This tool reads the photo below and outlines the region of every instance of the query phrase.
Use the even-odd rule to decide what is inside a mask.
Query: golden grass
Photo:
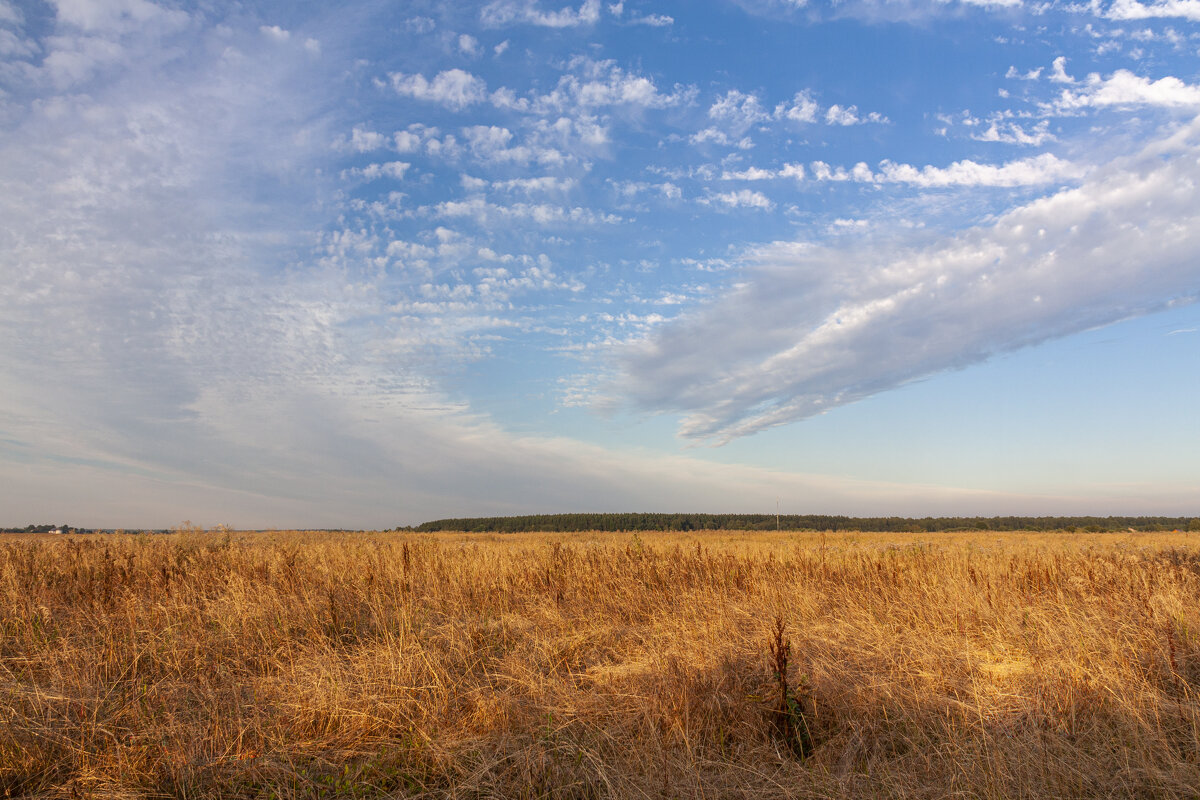
[[[513,534],[192,534],[165,536],[106,536],[0,540],[0,793],[53,797],[708,797],[1200,797],[1200,555],[1194,536],[1163,534]],[[769,643],[778,618],[792,644],[788,682],[802,691],[791,713],[812,739],[805,759],[781,735]]]

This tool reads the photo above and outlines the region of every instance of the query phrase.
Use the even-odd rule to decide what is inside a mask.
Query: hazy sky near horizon
[[[490,0],[486,2],[152,2],[148,0],[0,0],[0,525],[168,526],[187,519],[203,525],[389,527],[444,516],[614,510],[774,512],[866,514],[1200,514],[1200,2],[969,0]]]

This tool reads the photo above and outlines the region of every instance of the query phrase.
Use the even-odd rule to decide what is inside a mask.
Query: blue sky
[[[0,1],[0,525],[49,520],[100,526],[212,525],[389,527],[444,516],[598,510],[773,511],[861,514],[1200,514],[1200,306],[1200,2],[1046,2],[742,0],[196,4],[124,0]]]

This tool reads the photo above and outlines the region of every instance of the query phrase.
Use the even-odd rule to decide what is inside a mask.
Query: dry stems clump
[[[1186,797],[1200,796],[1200,553],[1187,536],[956,535],[786,534],[621,535],[189,534],[0,540],[0,792],[8,796],[250,798],[421,797]]]

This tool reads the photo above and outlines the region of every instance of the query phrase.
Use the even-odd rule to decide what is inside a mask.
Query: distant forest
[[[450,531],[487,532],[664,531],[717,530],[773,530],[777,527],[788,530],[813,530],[891,532],[930,532],[964,530],[1022,531],[1027,530],[1056,530],[1097,532],[1133,530],[1140,531],[1200,530],[1200,518],[1178,517],[929,517],[923,518],[808,515],[735,514],[636,513],[574,513],[519,516],[445,519],[426,522],[408,529],[420,532]]]

